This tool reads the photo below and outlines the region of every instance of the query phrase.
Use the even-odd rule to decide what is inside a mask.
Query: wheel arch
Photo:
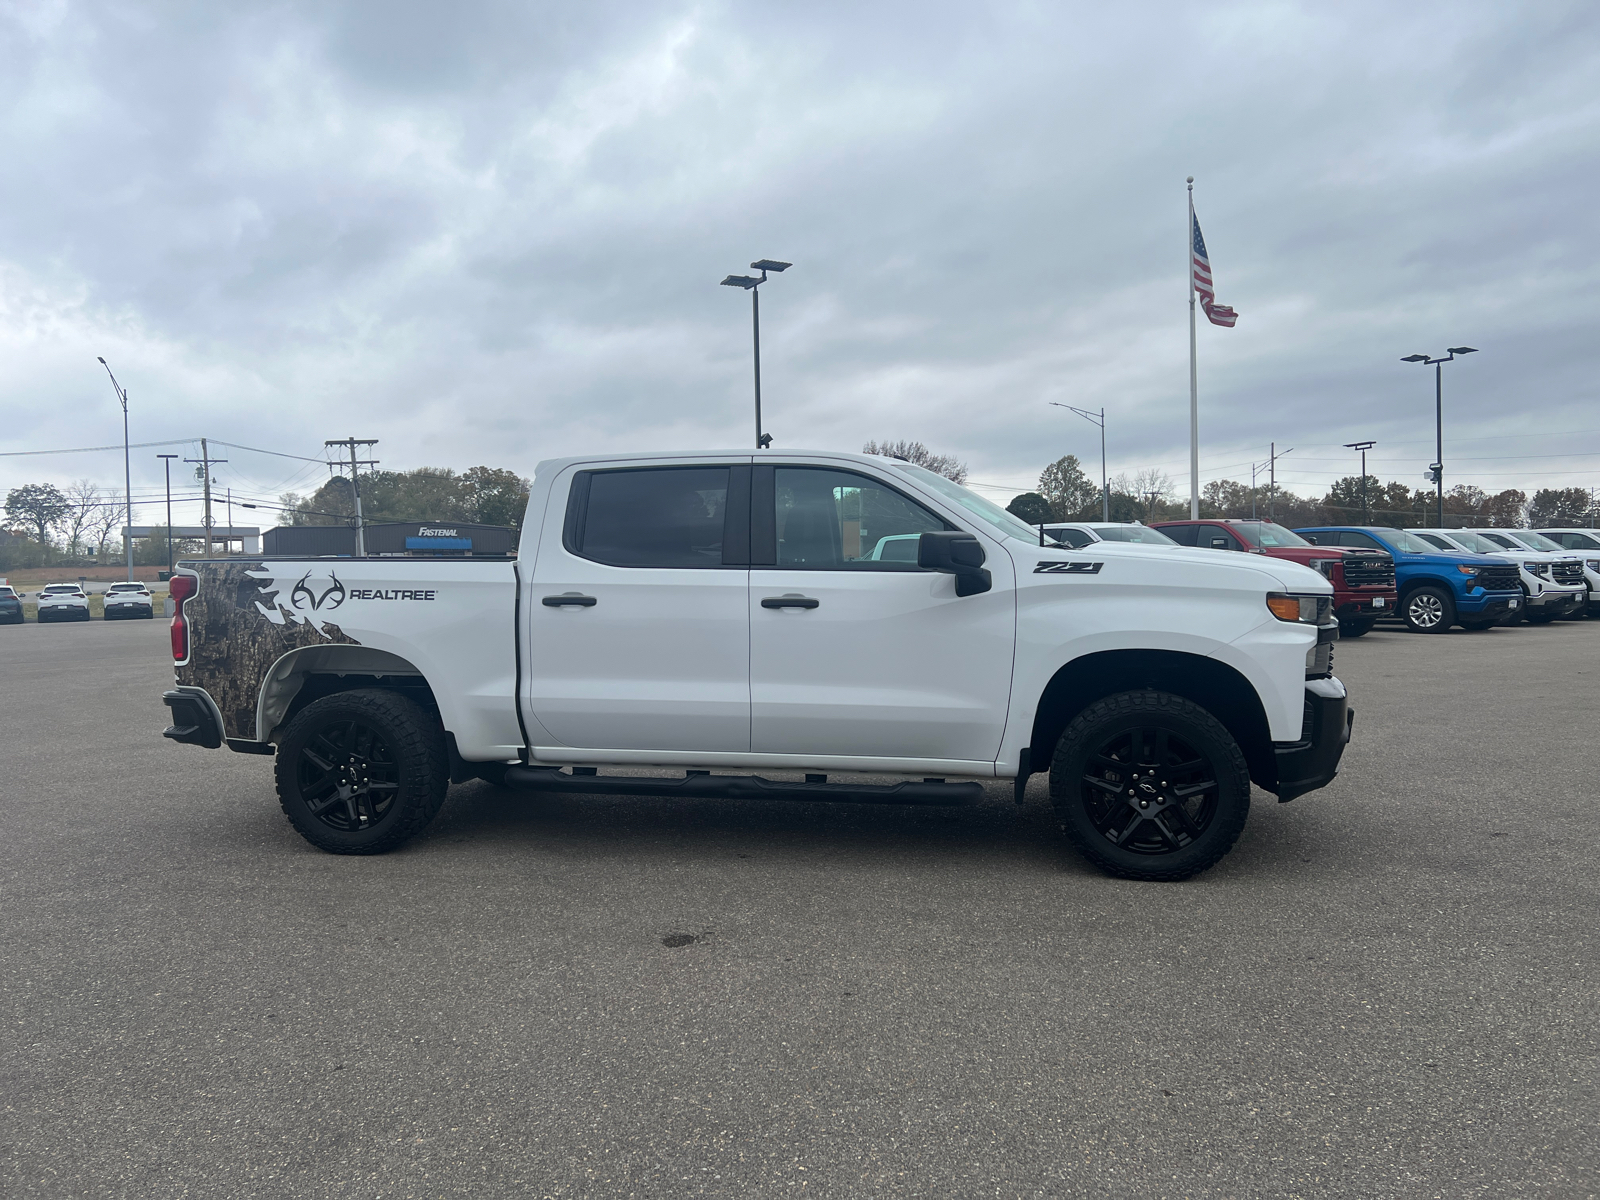
[[[1035,711],[1028,751],[1030,770],[1047,770],[1057,742],[1070,721],[1092,703],[1116,693],[1147,688],[1177,695],[1197,703],[1218,719],[1235,739],[1245,757],[1253,782],[1269,791],[1278,785],[1276,758],[1265,708],[1254,686],[1239,670],[1214,658],[1179,651],[1127,649],[1096,652],[1077,658],[1060,668],[1045,687]]]
[[[416,666],[397,654],[347,643],[294,648],[280,657],[263,676],[257,699],[256,732],[259,743],[274,741],[284,726],[309,704],[328,695],[361,689],[391,690],[401,692],[437,716],[440,711],[430,683]]]
[[[1401,601],[1412,592],[1423,586],[1431,586],[1441,589],[1454,601],[1457,594],[1449,581],[1442,577],[1429,574],[1408,577],[1397,589],[1397,603]]]

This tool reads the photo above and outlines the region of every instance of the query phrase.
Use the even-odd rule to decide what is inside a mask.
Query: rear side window
[[[1198,527],[1194,525],[1173,525],[1160,528],[1161,532],[1180,545],[1194,547],[1196,543]]]
[[[1339,533],[1340,544],[1347,547],[1374,550],[1387,553],[1389,548],[1368,534],[1349,530]],[[1424,544],[1422,549],[1426,550],[1428,546]]]
[[[582,557],[613,566],[648,568],[721,568],[728,513],[730,471],[728,467],[669,467],[583,472],[576,478],[570,500],[565,538],[569,550]]]

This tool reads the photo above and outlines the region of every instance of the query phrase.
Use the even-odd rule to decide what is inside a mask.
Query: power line
[[[29,456],[81,453],[121,450],[124,446],[109,446],[87,447],[45,450],[0,452],[0,457]],[[177,440],[157,441],[145,443],[133,443],[128,448],[142,448],[192,444],[195,438]]]

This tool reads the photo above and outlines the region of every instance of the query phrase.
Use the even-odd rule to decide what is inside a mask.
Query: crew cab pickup
[[[1444,552],[1407,530],[1384,527],[1329,526],[1297,529],[1296,533],[1319,547],[1338,546],[1389,553],[1395,565],[1400,617],[1413,633],[1442,634],[1457,624],[1468,630],[1482,630],[1520,614],[1523,600],[1517,567],[1513,563],[1491,561],[1478,554]]]
[[[1380,617],[1395,613],[1397,600],[1395,565],[1391,554],[1367,548],[1334,549],[1315,545],[1273,521],[1228,519],[1224,520],[1159,522],[1152,526],[1182,545],[1249,553],[1291,560],[1321,571],[1328,577],[1334,588],[1334,609],[1343,637],[1359,637],[1369,632]]]
[[[968,804],[983,798],[982,780],[1011,779],[1019,803],[1030,774],[1047,772],[1058,820],[1071,842],[1104,871],[1139,879],[1182,879],[1210,866],[1231,848],[1246,820],[1252,781],[1285,802],[1333,779],[1353,720],[1330,658],[1337,631],[1328,579],[1292,562],[1137,544],[1041,545],[1039,531],[967,489],[910,463],[858,454],[747,452],[593,456],[538,465],[516,559],[386,557],[183,561],[171,579],[176,687],[166,693],[173,741],[276,756],[276,788],[287,818],[311,843],[334,853],[373,853],[397,847],[434,817],[451,781],[573,793],[927,804]],[[877,552],[915,537],[916,557]],[[600,775],[605,767],[652,768],[656,774]],[[892,777],[874,782],[829,780],[829,773]]]

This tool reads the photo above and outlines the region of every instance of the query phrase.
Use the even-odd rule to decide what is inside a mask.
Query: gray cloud
[[[1097,453],[1096,431],[1047,401],[1108,408],[1113,471],[1155,463],[1180,476],[1188,463],[1183,177],[1191,172],[1222,299],[1244,314],[1234,331],[1201,326],[1202,475],[1244,477],[1269,440],[1296,445],[1286,479],[1310,492],[1354,468],[1338,443],[1373,436],[1379,473],[1414,479],[1431,456],[1432,382],[1398,357],[1466,341],[1484,352],[1447,370],[1447,453],[1463,480],[1492,488],[1592,482],[1600,467],[1596,412],[1593,368],[1600,23],[1583,4],[1093,6],[333,4],[253,6],[60,4],[13,8],[0,18],[0,198],[0,450],[103,444],[120,437],[119,414],[94,357],[105,353],[134,397],[134,440],[207,436],[313,455],[325,436],[379,436],[385,465],[513,465],[600,447],[744,444],[749,428],[748,301],[715,281],[765,254],[796,262],[763,296],[767,412],[779,444],[857,448],[865,438],[912,437],[968,458],[979,481],[1027,485],[1060,452]],[[99,458],[0,460],[0,483],[119,473]],[[227,468],[240,487],[263,491],[292,477],[295,464],[240,455]]]

